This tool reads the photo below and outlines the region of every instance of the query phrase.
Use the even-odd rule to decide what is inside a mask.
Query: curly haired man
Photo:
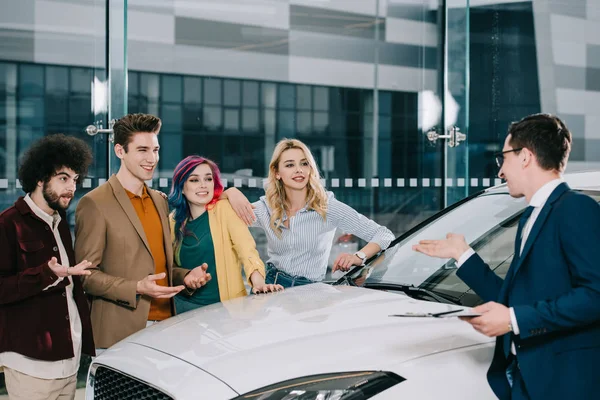
[[[80,139],[59,134],[44,137],[32,145],[24,155],[19,168],[19,179],[26,195],[18,199],[13,206],[0,213],[0,322],[0,366],[4,368],[6,386],[11,400],[74,399],[81,352],[94,356],[94,346],[88,304],[80,280],[80,275],[88,275],[91,264],[85,260],[76,265],[71,236],[65,212],[73,198],[78,179],[85,174],[92,160],[91,148]]]

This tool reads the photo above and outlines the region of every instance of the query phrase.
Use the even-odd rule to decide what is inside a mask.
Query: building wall
[[[163,158],[158,179],[165,183],[176,162],[189,153],[204,153],[218,161],[227,174],[243,169],[255,177],[264,177],[274,143],[283,137],[299,137],[311,145],[330,187],[441,188],[443,175],[442,146],[429,144],[421,132],[434,107],[424,108],[422,101],[427,93],[441,101],[443,89],[437,73],[442,67],[438,4],[428,0],[333,0],[326,2],[310,0],[139,0],[128,2],[128,27],[129,111],[154,112],[165,120],[162,134]],[[575,135],[571,165],[584,169],[600,161],[600,138],[593,127],[599,117],[596,105],[600,66],[599,6],[594,0],[474,1],[467,17],[462,0],[448,1],[451,47],[459,50],[448,54],[450,94],[458,103],[461,128],[469,134],[469,171],[453,170],[458,180],[449,182],[475,190],[496,183],[492,153],[500,149],[508,123],[534,111],[554,112],[565,118]],[[30,142],[41,135],[60,131],[83,136],[82,129],[97,118],[98,111],[91,107],[98,96],[90,82],[105,77],[105,2],[94,0],[0,0],[0,188],[15,186],[17,159]],[[463,63],[459,49],[469,41],[470,83],[456,64]],[[420,195],[417,204],[439,209],[439,189],[430,201]],[[99,160],[93,171],[98,178],[107,174],[107,162]],[[87,139],[99,153],[104,152],[105,140],[100,137]],[[442,117],[437,109],[433,119]],[[470,32],[459,33],[467,25]]]

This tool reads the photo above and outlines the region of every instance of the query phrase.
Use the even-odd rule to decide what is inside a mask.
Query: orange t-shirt
[[[156,281],[157,284],[163,286],[169,286],[168,275],[164,245],[163,229],[161,219],[155,206],[144,185],[142,196],[138,196],[126,190],[125,190],[141,222],[154,260],[155,268],[155,275],[163,272],[166,274],[164,279]],[[152,298],[148,320],[163,320],[172,316],[171,299],[160,299]]]

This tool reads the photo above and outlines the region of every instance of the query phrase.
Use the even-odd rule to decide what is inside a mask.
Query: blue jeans
[[[285,288],[289,288],[295,286],[300,286],[310,284],[315,282],[313,281],[301,276],[293,276],[282,271],[277,269],[272,263],[267,263],[266,269],[266,273],[265,284],[280,284]]]

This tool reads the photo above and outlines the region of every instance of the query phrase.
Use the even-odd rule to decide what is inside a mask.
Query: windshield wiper
[[[414,295],[426,295],[441,303],[460,305],[462,305],[459,298],[454,296],[423,288],[412,285],[391,283],[377,283],[365,282],[362,287],[383,290],[400,291],[406,294],[410,297],[414,297]]]
[[[367,263],[363,264],[365,265],[355,266],[334,282],[330,284],[333,286],[344,284],[348,284],[352,286],[356,286],[353,282],[352,276],[353,277],[358,272],[362,270],[366,265],[367,267]]]

